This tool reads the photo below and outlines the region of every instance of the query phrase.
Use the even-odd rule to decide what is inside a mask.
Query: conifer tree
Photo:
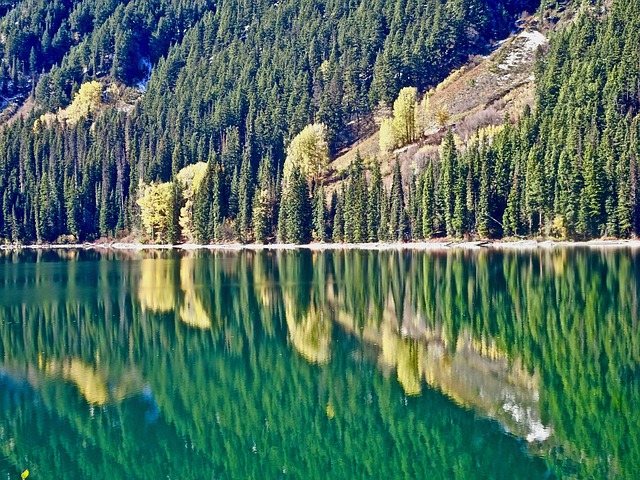
[[[210,159],[207,165],[206,171],[199,188],[196,193],[194,201],[194,229],[197,243],[205,244],[209,243],[213,238],[213,234],[211,226],[211,200],[213,196],[213,186],[216,166],[214,162]]]
[[[482,237],[488,237],[490,234],[490,218],[489,207],[490,185],[488,159],[485,157],[481,159],[480,186],[477,211],[477,223],[476,221],[478,235]]]
[[[456,182],[454,188],[454,208],[453,217],[451,220],[451,225],[456,236],[461,236],[467,232],[467,217],[468,213],[467,206],[467,174],[463,156],[459,156],[457,159],[457,173]]]
[[[174,155],[172,163],[172,175],[171,186],[170,209],[167,230],[167,235],[166,240],[168,244],[173,245],[177,243],[181,235],[179,221],[180,211],[182,204],[182,192],[181,185],[177,177],[180,165],[182,160],[180,156]]]
[[[381,203],[381,209],[379,230],[378,237],[381,242],[388,242],[393,239],[391,238],[390,217],[390,200],[389,196],[385,187],[383,186],[382,190]]]
[[[65,205],[68,231],[79,241],[83,241],[81,227],[81,208],[80,201],[76,187],[73,183],[73,179],[67,179],[65,182]]]
[[[544,174],[543,163],[538,149],[534,147],[530,151],[528,156],[526,174],[525,205],[529,226],[529,233],[534,234],[542,227],[543,223],[544,191]]]
[[[168,221],[165,240],[169,245],[174,245],[180,240],[180,230],[179,219],[181,204],[181,189],[177,179],[170,182],[171,187],[171,191],[169,205],[170,208],[168,216]]]
[[[304,244],[308,243],[311,239],[312,227],[312,214],[310,201],[308,191],[307,182],[298,168],[294,167],[290,172],[283,187],[282,203],[279,224],[280,230],[279,235],[285,243]]]
[[[357,150],[355,159],[350,168],[349,183],[347,194],[345,213],[345,238],[349,242],[361,243],[367,241],[367,187],[363,171],[362,160]]]
[[[340,243],[344,241],[344,189],[342,195],[336,195],[337,200],[335,209],[335,213],[333,221],[332,238],[333,243]]]
[[[455,236],[455,230],[453,223],[455,204],[455,190],[458,178],[457,165],[458,164],[456,147],[452,131],[450,129],[446,135],[441,148],[441,178],[439,182],[439,192],[438,197],[442,207],[445,228],[447,236]]]
[[[422,235],[424,239],[428,239],[434,236],[435,232],[435,217],[436,213],[435,204],[435,194],[434,171],[433,161],[429,161],[424,174],[424,178],[422,192]]]
[[[504,229],[505,236],[518,236],[521,230],[521,223],[520,219],[521,211],[521,190],[519,172],[519,170],[517,166],[513,176],[513,183],[508,196],[507,207],[505,210],[502,221]]]
[[[424,181],[424,176],[420,175],[415,175],[412,183],[413,187],[410,192],[410,207],[411,239],[416,240],[421,239],[423,230],[422,223],[423,218],[422,209],[422,204]]]
[[[406,210],[400,165],[398,160],[396,160],[394,170],[390,195],[389,228],[391,240],[402,242],[409,239],[409,230],[410,226]]]
[[[240,242],[245,243],[250,240],[252,211],[253,185],[253,180],[252,176],[250,155],[245,151],[242,162],[238,187],[238,213],[236,223],[237,234]]]
[[[596,237],[602,234],[602,230],[604,205],[603,199],[604,193],[604,174],[602,165],[598,160],[592,147],[590,145],[586,147],[583,161],[584,183],[580,198],[580,208],[578,218],[578,232],[585,237],[591,238]]]
[[[383,190],[382,177],[379,162],[374,158],[374,164],[372,169],[370,186],[369,189],[367,207],[367,220],[368,242],[376,242],[380,240],[379,235],[381,220],[381,206]]]
[[[47,172],[43,172],[40,183],[37,213],[37,224],[36,229],[37,239],[39,243],[51,242],[53,239],[53,224],[51,204],[50,186]]]
[[[317,185],[315,189],[313,204],[313,237],[316,242],[325,242],[327,239],[326,216],[327,218],[325,193],[322,185]]]
[[[252,221],[254,237],[257,242],[266,243],[272,236],[274,225],[274,221],[276,201],[275,181],[272,176],[271,167],[271,157],[265,156],[261,160],[258,172],[258,184],[254,195],[253,204]]]
[[[214,165],[214,173],[211,192],[209,212],[210,216],[210,235],[214,242],[218,242],[222,240],[222,227],[224,220],[224,206],[228,204],[224,196],[227,191],[225,187],[225,178],[221,165]]]

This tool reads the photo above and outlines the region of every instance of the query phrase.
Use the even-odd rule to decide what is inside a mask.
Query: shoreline
[[[292,244],[198,244],[189,243],[175,245],[161,244],[149,244],[122,242],[69,244],[1,245],[0,250],[10,251],[25,250],[127,250],[133,251],[152,250],[177,250],[190,251],[194,250],[229,251],[292,250],[306,249],[315,251],[334,250],[367,250],[371,251],[400,250],[426,251],[431,250],[453,250],[457,249],[470,250],[492,249],[497,250],[528,250],[576,247],[587,248],[640,248],[640,239],[631,239],[574,241],[537,240],[529,239],[525,240],[446,241],[395,243],[378,242],[374,243],[326,243]]]

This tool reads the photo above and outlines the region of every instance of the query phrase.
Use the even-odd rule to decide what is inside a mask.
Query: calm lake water
[[[102,254],[88,251],[0,253],[0,479],[19,479],[23,469],[30,469],[29,479],[237,479],[316,478],[320,479],[411,478],[449,479],[640,478],[640,252],[622,249],[601,251],[575,248],[522,252],[479,251],[405,252],[354,251],[174,252],[122,252]]]

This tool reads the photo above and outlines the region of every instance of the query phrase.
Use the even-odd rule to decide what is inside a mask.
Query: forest
[[[571,238],[634,237],[640,233],[637,160],[639,154],[640,56],[640,1],[630,0],[576,5],[576,20],[552,34],[548,51],[537,54],[535,105],[464,141],[449,127],[437,154],[407,170],[396,162],[390,172],[381,171],[379,158],[357,158],[345,173],[337,174],[330,161],[377,125],[372,119],[381,112],[389,112],[380,127],[391,156],[395,149],[422,139],[421,121],[429,116],[428,91],[473,54],[487,53],[492,43],[508,36],[516,19],[526,11],[535,13],[539,4],[525,1],[440,0],[376,0],[372,2],[335,0],[270,1],[55,1],[22,1],[1,11],[0,89],[7,109],[22,98],[32,105],[25,115],[13,114],[0,129],[0,238],[7,243],[71,243],[115,238],[160,243],[273,243],[415,241],[437,237],[468,238],[539,237]]]

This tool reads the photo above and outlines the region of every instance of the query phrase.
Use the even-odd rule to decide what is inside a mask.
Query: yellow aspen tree
[[[396,126],[393,118],[386,118],[382,120],[380,128],[379,140],[379,144],[381,151],[388,153],[393,151],[397,146],[398,141],[397,140]]]
[[[292,140],[287,150],[287,155],[284,167],[284,178],[287,178],[296,166],[302,173],[307,181],[318,178],[324,174],[329,162],[329,149],[327,139],[327,126],[321,123],[308,125]]]
[[[400,90],[398,97],[394,103],[394,114],[395,129],[398,135],[398,140],[401,146],[414,142],[416,138],[416,120],[415,115],[417,99],[417,89],[414,87],[406,87]]]
[[[165,182],[167,183],[153,184],[145,186],[141,197],[137,202],[141,209],[141,220],[145,231],[152,242],[162,242],[166,238],[167,230],[169,223],[169,218],[172,213],[172,196],[173,182]]]

